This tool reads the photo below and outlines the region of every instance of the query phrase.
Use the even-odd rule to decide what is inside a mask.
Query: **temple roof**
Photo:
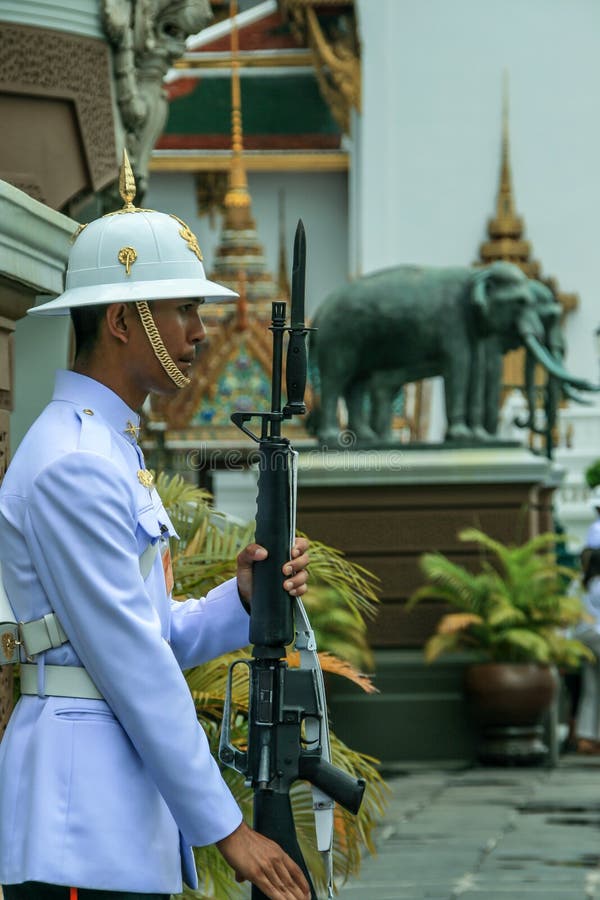
[[[165,442],[210,440],[226,444],[240,439],[240,432],[230,420],[233,411],[271,410],[272,340],[270,329],[273,301],[289,301],[289,291],[286,276],[287,263],[284,245],[280,246],[279,272],[277,282],[268,270],[253,215],[244,162],[243,98],[240,89],[240,43],[238,31],[235,26],[229,33],[231,70],[228,80],[229,94],[229,131],[228,144],[231,148],[231,162],[224,202],[224,220],[210,278],[239,292],[237,304],[212,304],[201,311],[208,338],[202,346],[200,356],[190,374],[191,384],[172,399],[153,398],[151,420],[163,422],[167,430]],[[280,245],[283,233],[283,198],[280,197]]]
[[[343,145],[343,135],[348,126],[350,105],[358,106],[360,74],[357,52],[348,50],[349,35],[355,35],[353,3],[328,0],[320,3],[266,0],[234,17],[239,39],[239,64],[242,106],[244,110],[245,154],[248,169],[282,168],[334,170],[347,168],[347,155]],[[179,164],[187,170],[227,169],[230,144],[231,19],[226,18],[187,40],[185,54],[167,74],[165,85],[170,102],[169,118],[153,155],[152,170],[176,170]],[[218,16],[220,4],[213,4]]]

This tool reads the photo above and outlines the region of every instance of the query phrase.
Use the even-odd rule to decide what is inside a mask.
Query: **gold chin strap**
[[[163,342],[154,320],[147,301],[137,301],[135,304],[142,324],[153,350],[155,355],[168,375],[178,388],[183,388],[187,386],[191,383],[190,379],[181,372],[169,354]]]

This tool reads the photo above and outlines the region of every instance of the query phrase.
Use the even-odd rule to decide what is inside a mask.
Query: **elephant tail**
[[[308,433],[312,435],[317,435],[321,419],[320,400],[320,375],[318,367],[316,350],[317,344],[317,329],[309,331],[308,342],[308,379],[311,386],[312,400],[312,405],[304,421],[305,427]]]

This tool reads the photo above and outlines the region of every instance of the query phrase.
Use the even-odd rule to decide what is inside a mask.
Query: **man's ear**
[[[108,305],[106,312],[106,323],[109,334],[125,344],[129,343],[130,333],[128,322],[129,318],[129,310],[127,304],[123,303],[115,303]]]

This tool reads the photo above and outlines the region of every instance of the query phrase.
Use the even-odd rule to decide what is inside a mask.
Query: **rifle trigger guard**
[[[222,763],[244,775],[248,774],[248,754],[237,749],[231,742],[231,708],[233,671],[236,665],[244,664],[251,670],[251,661],[247,659],[236,659],[230,665],[228,671],[223,713],[221,733],[219,743],[219,758]]]

